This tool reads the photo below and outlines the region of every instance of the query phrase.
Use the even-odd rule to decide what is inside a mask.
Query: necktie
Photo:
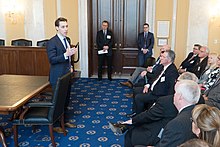
[[[67,49],[67,41],[65,37],[64,39],[65,49]],[[71,67],[71,57],[68,57],[69,61],[69,70]]]
[[[65,49],[67,49],[67,42],[66,38],[62,39],[64,40],[65,47],[64,45]]]
[[[106,40],[106,30],[104,30],[104,40]]]
[[[146,42],[147,38],[146,40],[147,36],[147,34],[148,33],[144,32],[144,49],[146,49]]]

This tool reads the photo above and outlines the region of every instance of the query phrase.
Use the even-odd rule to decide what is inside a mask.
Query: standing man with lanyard
[[[140,33],[138,36],[138,64],[140,67],[144,67],[145,63],[147,59],[148,58],[152,56],[152,51],[154,44],[154,34],[150,32],[149,31],[149,24],[147,23],[145,23],[143,24],[144,32]]]
[[[112,52],[113,36],[111,31],[107,29],[109,24],[108,21],[104,20],[102,23],[102,30],[98,31],[96,37],[96,41],[98,49],[98,79],[99,81],[102,80],[102,67],[104,64],[104,60],[107,60],[107,62],[108,70],[107,68],[108,74],[108,80],[112,80],[111,76],[112,70]]]
[[[77,50],[77,48],[70,48],[70,39],[67,39],[68,27],[67,19],[62,17],[59,17],[55,22],[55,29],[56,27],[57,34],[48,41],[46,49],[47,49],[47,53],[50,65],[50,71],[49,80],[53,90],[54,92],[58,78],[61,77],[69,72],[73,72],[73,70],[71,64],[71,56],[75,54]],[[71,86],[70,84],[66,100],[65,107],[65,111],[69,103]],[[68,123],[64,124],[68,127],[72,127],[70,128],[76,127],[75,125]]]

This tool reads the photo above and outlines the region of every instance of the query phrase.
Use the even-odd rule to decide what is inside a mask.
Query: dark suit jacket
[[[212,86],[211,88],[210,86],[210,89],[206,91],[205,95],[208,97],[208,100],[204,102],[208,105],[213,106],[218,108],[219,110],[220,108],[220,89],[219,91],[220,87],[220,77]]]
[[[199,57],[198,60],[197,60],[195,65],[194,66],[191,71],[189,69],[186,71],[189,71],[195,74],[199,79],[201,75],[205,69],[207,65],[208,61],[208,57],[207,57],[203,59],[201,63]]]
[[[63,45],[61,41],[57,35],[56,35],[53,37],[48,41],[46,49],[47,49],[47,53],[50,65],[50,69],[49,80],[51,84],[51,85],[55,85],[59,77],[63,76],[64,75],[70,71],[69,62],[68,58],[67,60],[65,59],[63,54],[67,51],[66,50]],[[68,38],[67,41],[69,40]],[[70,45],[70,42],[69,43]]]
[[[163,96],[170,95],[174,94],[174,87],[176,80],[178,77],[179,76],[178,71],[175,65],[172,63],[165,71],[158,81],[155,85],[153,89],[152,94],[156,96]],[[153,81],[152,79],[152,83],[150,83],[152,86]]]
[[[112,32],[109,30],[107,30],[107,34],[105,39],[104,37],[103,30],[99,30],[101,31],[98,31],[96,37],[96,41],[98,49],[99,50],[103,50],[103,46],[107,46],[106,45],[109,47],[108,51],[107,56],[112,56],[112,52],[113,38]]]
[[[183,69],[186,69],[188,71],[189,70],[193,70],[191,69],[195,66],[197,59],[198,61],[198,56],[195,56],[193,59],[192,56],[194,55],[193,52],[190,52],[185,60],[181,63],[180,67]]]
[[[150,132],[150,136],[147,136],[141,135],[137,133],[137,134],[141,140],[145,140],[146,145],[155,145],[156,139],[161,129],[165,127],[168,122],[174,118],[175,118],[178,112],[176,108],[173,103],[173,95],[169,95],[167,96],[161,97],[157,99],[154,106],[153,106],[148,110],[141,113],[132,118],[132,122],[135,126],[139,126],[142,127],[142,132],[146,131],[146,130]]]
[[[194,107],[194,105],[192,105],[185,108],[172,120],[168,123],[164,129],[161,140],[160,141],[156,146],[157,147],[175,147],[185,142],[186,141],[196,137],[192,132],[192,123],[190,119],[191,117],[191,112]]]
[[[154,37],[153,33],[149,32],[148,31],[148,35],[145,41],[144,36],[144,32],[140,33],[139,32],[138,39],[138,43],[139,53],[143,53],[141,50],[142,47],[143,49],[146,41],[146,48],[144,48],[149,50],[147,54],[149,54],[150,57],[152,55],[152,51],[154,44]]]

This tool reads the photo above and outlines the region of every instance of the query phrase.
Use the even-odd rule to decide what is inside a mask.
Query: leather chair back
[[[43,40],[37,41],[37,46],[44,47],[46,47],[47,43],[47,42],[50,40],[47,39]]]
[[[5,44],[5,40],[1,39],[0,40],[0,46],[4,46]]]
[[[15,39],[17,40],[13,40],[11,41],[11,45],[18,46],[32,46],[32,41],[31,40],[21,39]]]
[[[54,106],[50,108],[48,115],[48,118],[49,122],[53,122],[59,118],[64,111],[65,101],[67,96],[68,88],[70,81],[71,77],[71,73],[70,72],[60,78],[58,80],[53,94],[52,101],[51,101],[54,105]]]

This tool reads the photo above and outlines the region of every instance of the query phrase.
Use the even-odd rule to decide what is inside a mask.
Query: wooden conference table
[[[46,76],[35,76],[17,75],[0,75],[0,114],[8,114],[12,112],[15,112],[21,107],[29,100],[34,96],[38,94],[48,87],[49,87],[48,77]]]
[[[33,97],[41,92],[48,87],[49,87],[48,77],[46,76],[34,76],[14,75],[0,75],[0,114],[6,114],[13,113],[13,115],[29,100]],[[4,134],[2,128],[0,128],[0,136],[3,147],[7,146],[5,140]],[[12,116],[15,117],[17,116]]]

